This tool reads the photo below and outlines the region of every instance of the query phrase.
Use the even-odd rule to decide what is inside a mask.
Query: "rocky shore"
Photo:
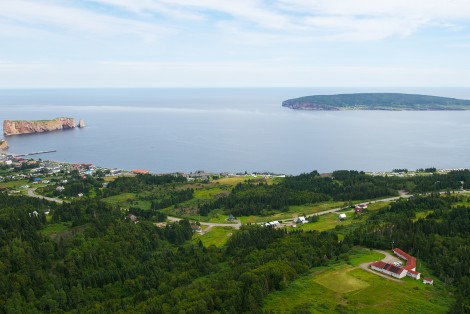
[[[7,141],[3,140],[0,139],[0,150],[4,150],[8,149],[9,146],[8,145]]]
[[[66,129],[75,128],[76,126],[75,120],[72,118],[68,118],[63,117],[50,120],[5,120],[3,124],[3,131],[5,136],[15,135],[47,132]]]

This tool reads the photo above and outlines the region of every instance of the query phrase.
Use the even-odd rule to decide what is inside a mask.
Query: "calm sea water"
[[[0,119],[48,119],[61,116],[67,116],[86,120],[87,128],[39,134],[6,137],[13,153],[25,153],[44,150],[57,150],[56,153],[37,156],[46,159],[71,162],[90,163],[100,166],[129,169],[138,168],[147,169],[155,173],[204,170],[214,172],[265,171],[294,174],[316,170],[323,172],[341,169],[376,171],[404,168],[412,169],[434,166],[440,168],[470,168],[470,111],[448,112],[325,111],[297,111],[281,107],[282,100],[306,95],[360,92],[398,92],[417,93],[470,99],[470,89],[457,88],[453,89],[436,88],[400,89],[293,88],[254,89],[140,89],[14,90],[0,90]]]

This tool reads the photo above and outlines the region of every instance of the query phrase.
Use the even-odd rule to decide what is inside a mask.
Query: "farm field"
[[[351,258],[350,262],[335,265],[327,269],[323,268],[313,269],[310,274],[301,277],[290,284],[283,290],[271,294],[265,299],[264,310],[274,313],[350,313],[446,313],[452,302],[452,297],[448,295],[443,286],[438,283],[433,286],[424,285],[421,280],[403,280],[399,283],[389,280],[363,270],[354,266],[365,261],[369,262],[381,257],[379,253],[370,252]]]

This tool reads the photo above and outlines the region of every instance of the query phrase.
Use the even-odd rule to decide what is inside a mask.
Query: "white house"
[[[342,220],[347,218],[347,217],[345,213],[341,213],[340,215],[339,213],[339,219],[341,219]]]
[[[299,224],[303,224],[307,222],[305,217],[303,216],[299,216],[301,217],[297,217],[294,219],[294,223]]]
[[[269,222],[265,223],[265,226],[268,227],[276,227],[280,226],[280,225],[279,221],[271,221],[273,222]]]
[[[431,278],[425,278],[427,277],[423,278],[423,284],[428,284],[433,285],[433,279]]]

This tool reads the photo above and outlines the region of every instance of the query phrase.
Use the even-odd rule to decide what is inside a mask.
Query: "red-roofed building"
[[[378,261],[371,264],[371,269],[381,272],[393,277],[400,279],[406,276],[408,271],[403,268],[392,265],[381,261]]]
[[[133,171],[132,169],[132,173],[137,174],[149,174],[149,171],[147,170],[138,169],[134,169]]]
[[[423,280],[423,284],[428,284],[433,285],[433,280],[432,278],[428,278],[424,277]]]
[[[420,273],[416,271],[416,258],[408,254],[402,250],[398,248],[396,248],[392,250],[397,256],[407,261],[407,265],[403,267],[408,271],[407,275],[417,280],[420,279]]]

